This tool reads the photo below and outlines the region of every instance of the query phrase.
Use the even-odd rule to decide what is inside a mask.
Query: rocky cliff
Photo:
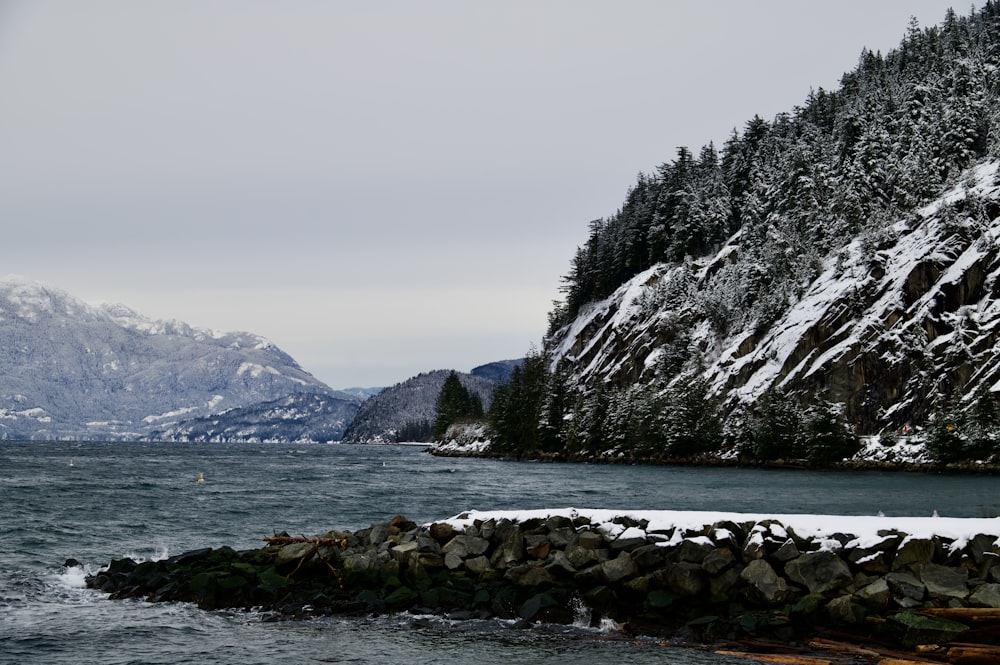
[[[715,289],[726,268],[740,260],[740,232],[712,257],[673,264],[657,264],[627,282],[606,299],[586,307],[572,323],[554,332],[547,341],[552,369],[563,368],[572,383],[583,386],[620,386],[670,379],[686,372],[699,372],[730,411],[777,390],[788,396],[803,395],[842,405],[847,419],[862,433],[924,422],[932,411],[957,393],[966,406],[979,391],[996,392],[1000,378],[1000,353],[997,346],[1000,317],[1000,192],[997,162],[985,162],[970,170],[960,184],[912,215],[878,231],[844,239],[843,246],[823,259],[815,278],[801,285],[778,319],[731,330],[715,323],[708,293]]]

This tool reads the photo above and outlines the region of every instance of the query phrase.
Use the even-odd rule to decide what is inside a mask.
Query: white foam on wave
[[[71,588],[86,588],[85,579],[91,572],[88,566],[84,565],[79,566],[72,566],[63,568],[62,572],[57,577],[60,583],[65,586]]]
[[[156,545],[152,554],[147,556],[138,554],[134,552],[126,552],[124,556],[126,558],[131,559],[137,563],[142,563],[148,561],[156,562],[167,559],[169,556],[168,548],[163,545]]]

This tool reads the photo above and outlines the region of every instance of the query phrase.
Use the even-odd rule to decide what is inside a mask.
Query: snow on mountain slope
[[[585,309],[574,321],[547,340],[553,369],[567,366],[572,380],[591,386],[601,384],[621,386],[677,376],[679,368],[665,369],[667,358],[683,357],[687,371],[698,367],[729,408],[754,401],[772,389],[816,395],[845,406],[847,418],[865,432],[924,420],[934,407],[957,390],[968,400],[980,389],[1000,392],[1000,191],[997,162],[986,162],[971,170],[961,183],[911,217],[882,230],[852,239],[826,257],[817,276],[774,323],[721,332],[712,324],[703,295],[723,266],[739,257],[737,236],[714,257],[685,264],[658,264],[633,278],[606,299]]]
[[[63,291],[18,277],[0,281],[0,420],[0,438],[71,438],[75,439],[134,438],[178,420],[204,416],[298,393],[334,394],[333,390],[302,369],[293,359],[264,338],[247,333],[220,333],[191,327],[180,321],[153,321],[122,305],[89,305]]]

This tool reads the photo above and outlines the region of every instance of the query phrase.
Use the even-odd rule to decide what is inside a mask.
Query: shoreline
[[[857,645],[916,654],[918,648],[932,643],[947,651],[967,642],[1000,652],[1000,518],[908,518],[564,509],[535,511],[468,512],[420,527],[402,517],[353,532],[336,530],[314,537],[269,536],[264,547],[239,553],[227,547],[189,552],[158,562],[115,561],[85,582],[117,598],[191,602],[207,610],[256,607],[289,618],[328,614],[364,615],[409,612],[442,615],[456,620],[498,618],[528,622],[573,623],[584,610],[593,626],[611,618],[627,633],[703,645],[749,645],[756,649],[811,651]]]
[[[541,453],[534,455],[513,456],[496,454],[481,449],[437,448],[432,443],[426,452],[437,457],[475,458],[522,462],[546,462],[576,464],[615,465],[639,465],[685,467],[752,468],[822,471],[870,471],[985,475],[1000,475],[1000,464],[993,464],[969,462],[942,464],[910,461],[894,462],[875,460],[849,460],[827,465],[818,465],[796,460],[756,461],[733,458],[729,459],[714,457],[692,458],[656,458],[629,456],[591,455],[582,456],[557,453]]]

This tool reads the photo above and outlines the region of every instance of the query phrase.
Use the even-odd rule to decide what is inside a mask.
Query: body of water
[[[204,612],[188,605],[109,600],[104,594],[82,588],[83,571],[61,567],[66,558],[76,558],[91,572],[117,557],[157,558],[203,547],[257,548],[275,531],[312,536],[334,528],[355,530],[400,514],[420,523],[446,518],[468,509],[601,508],[869,515],[984,517],[1000,514],[1000,479],[994,477],[870,472],[820,472],[752,469],[577,465],[431,457],[418,447],[398,446],[0,442],[0,663],[240,663],[246,665],[282,663],[562,663],[627,661],[631,663],[722,664],[740,662],[710,653],[581,627],[549,626],[517,627],[501,621],[454,622],[431,617],[325,618],[271,622],[251,612]]]

